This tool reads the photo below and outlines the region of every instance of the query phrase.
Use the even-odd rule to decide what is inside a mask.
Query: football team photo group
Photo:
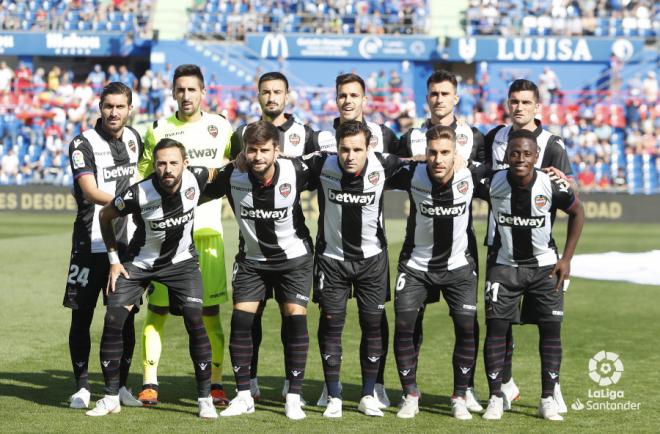
[[[69,406],[95,418],[118,413],[125,407],[151,407],[135,411],[156,411],[168,395],[159,383],[158,370],[172,361],[160,356],[171,335],[164,335],[165,323],[183,318],[190,357],[186,393],[197,398],[197,414],[202,419],[249,418],[263,398],[258,375],[260,347],[282,351],[281,413],[292,421],[304,419],[316,405],[322,418],[342,418],[348,412],[389,419],[387,408],[394,406],[396,418],[413,419],[422,411],[425,393],[416,380],[435,365],[420,362],[423,340],[435,335],[454,343],[447,390],[427,391],[449,395],[450,414],[437,414],[437,425],[447,418],[506,420],[521,392],[514,379],[515,336],[521,323],[537,329],[538,357],[533,380],[538,388],[522,391],[528,396],[538,393],[536,415],[547,421],[562,421],[568,409],[561,390],[563,300],[586,215],[563,140],[540,124],[540,87],[529,79],[513,79],[505,94],[509,123],[481,132],[456,111],[463,93],[458,78],[449,70],[437,69],[426,78],[426,96],[430,117],[399,136],[385,125],[370,121],[363,112],[370,97],[365,80],[357,72],[339,74],[333,84],[338,113],[331,130],[315,130],[287,111],[291,91],[286,74],[276,71],[259,74],[254,99],[261,109],[261,119],[233,129],[226,117],[204,110],[208,79],[197,64],[175,65],[171,83],[176,109],[170,116],[152,120],[142,133],[129,125],[135,94],[120,81],[110,81],[98,90],[100,116],[95,125],[69,140],[69,159],[77,208],[63,305],[71,310],[68,341],[72,372]],[[405,232],[394,234],[386,230],[385,208],[397,197],[388,192],[397,190],[407,195]],[[355,359],[361,374],[355,406],[343,404],[342,364]],[[424,319],[443,299],[454,329],[424,329]],[[280,342],[265,339],[265,310],[277,303]],[[322,366],[320,397],[304,393],[310,364]],[[487,202],[488,214],[485,233],[475,233],[472,208],[475,201]],[[238,229],[238,239],[223,235],[223,202],[230,207]],[[100,343],[90,331],[99,297],[104,305]],[[100,368],[104,384],[103,395],[94,403],[89,377]],[[360,351],[343,351],[342,336],[355,326]],[[143,377],[134,395],[128,383],[131,367]],[[302,205],[306,197],[317,202],[318,218]],[[403,238],[403,246],[388,249],[388,236]],[[395,366],[399,379],[385,378],[387,365]],[[552,226],[561,227],[562,239],[555,240]],[[144,317],[142,329],[136,329],[136,313]],[[318,347],[310,344],[310,334],[317,337]],[[488,389],[476,390],[475,378]],[[133,353],[139,340],[142,354]]]

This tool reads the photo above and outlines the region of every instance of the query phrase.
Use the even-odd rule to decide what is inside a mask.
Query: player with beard
[[[119,378],[118,368],[124,342],[121,331],[130,312],[136,310],[146,287],[153,281],[164,284],[173,306],[181,313],[189,336],[189,348],[196,378],[199,414],[200,418],[218,418],[211,395],[211,347],[202,317],[203,293],[202,277],[193,237],[193,227],[195,211],[203,190],[210,178],[209,170],[203,167],[188,168],[186,150],[181,143],[171,139],[161,139],[153,150],[154,173],[142,181],[131,186],[102,209],[99,215],[101,230],[108,253],[110,268],[107,287],[108,305],[105,315],[100,354],[105,386],[105,395],[87,415],[101,416],[122,411],[118,394]],[[118,256],[116,236],[112,224],[113,220],[132,214],[137,227],[129,243],[126,261],[122,262]]]
[[[541,377],[542,389],[538,412],[546,420],[563,421],[555,395],[562,357],[561,336],[561,325],[564,315],[564,284],[570,273],[570,263],[578,242],[584,221],[584,209],[566,179],[554,180],[537,168],[542,148],[537,145],[537,133],[523,128],[509,134],[505,160],[510,166],[494,174],[490,182],[488,198],[496,225],[486,279],[486,309],[487,331],[484,353],[490,397],[483,419],[498,420],[503,416],[505,395],[502,385],[504,378],[507,334],[511,323],[537,324],[539,332],[539,350],[541,361]],[[562,210],[568,214],[566,243],[561,259],[551,232],[556,209]]]
[[[74,181],[73,193],[78,208],[73,230],[71,256],[63,305],[71,309],[72,314],[69,335],[69,348],[77,392],[70,397],[70,408],[87,408],[90,400],[90,387],[88,381],[88,364],[91,345],[90,328],[99,294],[106,285],[109,265],[98,222],[98,215],[103,205],[107,204],[119,192],[138,180],[137,162],[142,150],[142,143],[137,131],[126,125],[132,109],[132,91],[120,82],[113,82],[105,86],[100,96],[100,118],[93,129],[89,129],[74,138],[69,146],[69,154]],[[122,404],[129,406],[143,405],[131,395],[126,386],[135,344],[134,315],[130,314],[125,323],[122,331],[125,344],[121,356],[118,394]],[[119,252],[123,256],[130,237],[135,227],[129,218],[115,221]],[[104,305],[108,301],[104,295]]]

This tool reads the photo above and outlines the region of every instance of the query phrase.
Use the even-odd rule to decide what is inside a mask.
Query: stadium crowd
[[[652,37],[660,34],[659,19],[660,10],[653,0],[551,0],[529,1],[505,0],[470,0],[466,15],[466,32],[471,35],[491,35],[514,36],[528,35],[581,36],[631,36]]]
[[[428,9],[426,0],[412,0],[402,1],[388,0],[384,1],[366,0],[352,1],[330,0],[321,2],[308,0],[302,1],[280,0],[264,1],[256,0],[240,1],[218,0],[197,1],[190,11],[189,34],[197,36],[208,36],[236,40],[242,40],[247,32],[294,32],[334,34],[350,33],[387,34],[417,34],[426,32],[428,24]]]
[[[18,0],[0,1],[0,30],[37,31],[110,31],[133,32],[143,36],[150,35],[149,22],[153,4],[152,0],[117,0],[109,1],[91,0],[87,1],[45,0],[22,1]]]
[[[70,186],[71,178],[66,147],[70,138],[93,125],[97,117],[99,89],[107,82],[121,81],[133,89],[133,124],[145,124],[159,117],[171,115],[177,108],[171,92],[171,67],[159,74],[148,70],[139,78],[124,65],[109,65],[105,70],[98,64],[84,79],[74,80],[74,73],[54,65],[47,73],[42,67],[33,71],[21,62],[14,71],[5,62],[0,62],[0,138],[3,144],[0,165],[0,184],[44,183]],[[660,128],[657,78],[652,70],[643,77],[638,75],[627,81],[619,98],[585,98],[558,103],[547,89],[547,78],[539,77],[543,103],[542,120],[548,130],[563,137],[581,188],[613,191],[628,190],[629,171],[642,169],[627,165],[630,158],[649,158],[657,166],[652,170],[657,175],[660,171]],[[378,123],[385,123],[400,135],[418,122],[412,92],[402,86],[401,79],[395,71],[382,71],[368,76],[366,81],[370,97],[365,113],[368,119]],[[261,114],[254,88],[221,86],[211,73],[206,100],[208,111],[224,113],[235,128],[244,123],[257,120]],[[503,97],[498,101],[480,81],[467,78],[461,85],[458,114],[484,132],[507,119]],[[329,129],[337,113],[333,87],[308,87],[291,89],[289,97],[289,111],[316,129]]]

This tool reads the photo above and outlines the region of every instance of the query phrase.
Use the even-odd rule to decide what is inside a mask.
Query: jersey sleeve
[[[243,144],[243,140],[242,136],[245,128],[245,126],[241,126],[235,130],[232,135],[230,141],[230,152],[229,159],[232,160],[236,159],[237,155],[241,152]]]
[[[233,137],[233,129],[231,125],[227,119],[223,115],[219,115],[224,121],[226,134],[224,142],[225,146],[224,145],[223,156],[226,159],[230,159],[232,146],[232,142],[231,141]]]
[[[209,170],[207,168],[200,166],[189,166],[188,169],[195,177],[199,186],[201,192],[203,191],[208,181],[209,174]]]
[[[304,125],[305,135],[305,140],[303,152],[305,154],[310,154],[320,150],[317,142],[315,139],[315,133],[313,129],[308,125]]]
[[[396,173],[407,163],[394,154],[382,153],[375,152],[376,156],[380,161],[385,171],[385,177],[388,178],[396,174]]]
[[[384,146],[383,145],[384,152],[396,155],[398,155],[399,148],[399,143],[398,139],[396,135],[390,128],[385,125],[381,125],[381,129],[383,138],[383,142]]]
[[[148,128],[145,134],[143,150],[142,155],[138,163],[138,171],[141,177],[145,178],[150,175],[153,171],[153,150],[156,146],[154,130],[157,120],[153,125]]]
[[[568,176],[573,174],[569,158],[562,139],[557,136],[552,136],[549,140],[544,155],[542,163],[542,168],[548,167],[552,166],[560,170]]]
[[[565,211],[569,210],[577,202],[577,198],[573,190],[566,179],[558,179],[556,180],[551,180],[552,190],[552,207],[555,209],[559,209]]]
[[[399,157],[408,158],[412,157],[411,142],[411,136],[413,129],[411,128],[404,134],[400,137],[398,146],[398,150],[396,153]]]
[[[301,170],[300,177],[302,181],[300,186],[301,190],[314,190],[317,188],[322,168],[328,155],[327,153],[315,152],[301,157],[298,157],[293,160],[297,170]]]
[[[118,213],[121,216],[125,216],[140,211],[139,200],[139,189],[138,184],[134,184],[119,194],[112,200],[111,205]]]
[[[386,179],[385,189],[392,190],[398,190],[409,191],[412,177],[419,163],[415,162],[406,162],[397,172],[390,177]]]
[[[96,170],[94,155],[91,145],[87,139],[81,136],[77,136],[69,145],[69,159],[74,179],[77,179],[81,176],[87,174],[94,174]]]
[[[488,201],[489,197],[489,191],[490,179],[493,173],[491,166],[477,162],[472,164],[468,167],[471,173],[474,187],[474,197],[476,197]]]
[[[214,199],[220,198],[226,195],[229,189],[229,184],[233,168],[233,164],[227,164],[222,168],[217,170],[216,176],[212,182],[206,183],[203,192],[204,195]],[[208,171],[207,176],[208,178]]]
[[[315,145],[320,151],[331,152],[337,152],[337,144],[336,139],[334,133],[326,130],[322,130],[314,132],[315,140]]]
[[[483,164],[486,160],[485,139],[483,135],[475,126],[471,127],[473,135],[473,145],[470,157],[471,160],[476,161]]]
[[[497,133],[500,129],[504,127],[504,125],[500,125],[492,129],[488,132],[484,139],[484,145],[485,161],[490,167],[494,167],[493,164],[493,146],[495,137]]]

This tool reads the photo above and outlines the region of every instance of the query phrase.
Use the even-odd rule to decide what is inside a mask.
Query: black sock
[[[280,311],[281,322],[280,323],[280,338],[282,346],[284,352],[286,352],[287,344],[288,340],[287,335],[287,330],[285,318],[284,314]],[[287,357],[284,357],[284,367],[285,377],[288,378],[290,369]]]
[[[120,363],[120,387],[126,387],[130,369],[135,346],[135,334],[134,319],[135,313],[132,309],[124,325],[122,332],[123,342],[123,351]]]
[[[414,334],[420,324],[418,320],[419,316],[417,311],[396,312],[395,319],[394,352],[400,381],[405,395],[417,392],[416,375],[418,356],[418,348],[415,347]]]
[[[302,390],[306,363],[309,347],[309,338],[307,326],[307,315],[292,315],[290,316],[285,316],[283,320],[287,339],[285,347],[285,364],[287,367],[287,378],[289,381],[289,393],[300,394]]]
[[[472,371],[475,364],[475,345],[474,326],[475,322],[474,318],[464,315],[452,315],[454,327],[455,337],[455,342],[452,360],[454,383],[454,395],[460,397],[465,397],[466,390],[469,385],[470,378],[472,377]]]
[[[377,314],[359,313],[359,320],[361,329],[360,356],[362,379],[362,396],[373,395],[375,385],[382,356],[382,342],[381,331],[382,321],[381,323],[382,312]]]
[[[487,332],[484,350],[484,354],[485,364],[489,389],[489,395],[502,396],[501,388],[503,373],[504,358],[506,351],[506,336],[507,330],[510,324],[508,320],[495,319],[487,320]]]
[[[557,321],[545,321],[538,324],[539,334],[539,350],[541,361],[542,398],[553,396],[555,385],[559,380],[560,369],[562,356],[561,335],[561,322]]]
[[[198,397],[203,398],[210,396],[211,384],[211,370],[212,360],[211,345],[204,325],[201,308],[197,308],[185,306],[183,309],[183,317],[185,326],[189,336],[189,349],[191,358],[193,362],[198,393]]]
[[[254,319],[251,331],[253,350],[250,367],[250,378],[253,379],[257,377],[258,371],[258,366],[260,346],[262,341],[262,321],[263,311],[260,305],[260,309],[254,314]],[[265,308],[265,301],[264,306]]]
[[[389,347],[389,326],[387,317],[385,309],[383,311],[381,322],[382,356],[380,361],[380,365],[376,381],[376,383],[384,385],[384,374],[386,366],[386,361],[388,353]]]
[[[76,384],[76,390],[83,388],[90,389],[88,382],[88,367],[91,344],[90,333],[90,328],[94,313],[93,309],[84,309],[80,308],[72,311],[71,323],[69,334],[69,345],[70,355],[74,377]]]
[[[120,386],[120,361],[123,351],[123,342],[122,333],[124,324],[130,312],[124,307],[120,306],[109,306],[106,311],[100,351],[101,366],[105,383],[105,395],[118,395],[118,391]]]
[[[232,315],[229,350],[234,372],[236,387],[238,391],[250,390],[250,365],[252,358],[253,347],[252,338],[252,326],[255,318],[255,314],[240,310],[234,309]]]
[[[419,354],[423,340],[423,322],[425,311],[426,306],[422,306],[417,313],[417,317],[414,330],[413,336],[413,340],[416,356],[419,357]]]
[[[514,348],[514,341],[512,331],[512,326],[510,323],[506,336],[506,352],[505,356],[502,380],[503,383],[507,383],[511,380],[512,376],[512,360]]]
[[[477,365],[478,356],[480,343],[479,338],[480,340],[480,331],[478,319],[475,314],[474,321],[474,364],[470,372],[470,378],[468,383],[468,387],[474,388],[474,383],[475,373]]]
[[[345,321],[345,313],[327,313],[321,310],[318,334],[319,347],[321,355],[325,382],[327,387],[329,396],[340,398],[341,396],[339,389],[340,375],[342,352],[342,333]]]

